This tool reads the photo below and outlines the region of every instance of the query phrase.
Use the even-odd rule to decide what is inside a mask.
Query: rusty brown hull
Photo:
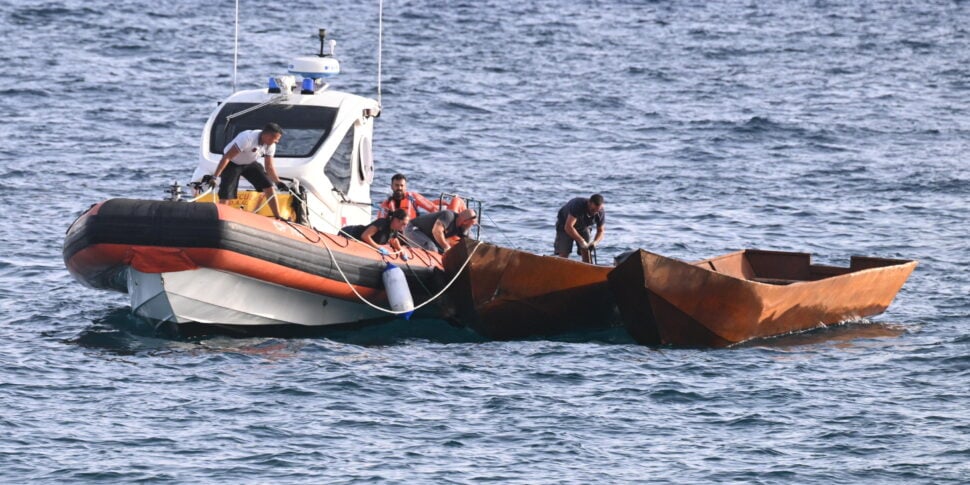
[[[615,304],[607,282],[607,276],[611,268],[592,265],[556,257],[538,255],[475,241],[466,241],[455,246],[444,255],[443,263],[446,277],[450,280],[470,256],[469,263],[450,289],[444,304],[446,312],[461,323],[470,327],[488,338],[503,340],[553,335],[577,331],[601,329],[618,323]]]
[[[853,257],[849,268],[811,264],[811,254],[773,251],[745,250],[694,263],[685,262],[640,250],[616,267],[609,275],[609,283],[627,329],[638,342],[650,345],[704,346],[723,347],[755,338],[776,336],[875,315],[884,312],[918,263],[914,261],[861,257]]]

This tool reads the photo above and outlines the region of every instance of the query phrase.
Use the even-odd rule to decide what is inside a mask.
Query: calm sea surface
[[[329,339],[181,339],[157,335],[129,313],[126,296],[86,289],[69,277],[61,258],[63,235],[71,221],[92,203],[111,197],[161,198],[166,184],[187,181],[196,163],[202,127],[209,113],[231,90],[233,2],[55,1],[0,0],[0,165],[3,217],[0,262],[0,482],[340,483],[361,481],[419,483],[970,483],[970,223],[970,6],[966,2],[828,1],[732,2],[563,1],[393,1],[385,4],[384,113],[377,124],[378,197],[393,172],[407,172],[413,188],[428,194],[456,191],[486,200],[487,240],[539,253],[551,253],[554,213],[567,198],[601,191],[608,201],[608,238],[599,258],[637,247],[695,260],[746,247],[814,252],[817,262],[843,265],[852,254],[918,259],[921,263],[888,311],[868,322],[715,350],[637,347],[622,330],[547,340],[492,342],[440,322],[401,322]],[[314,53],[318,26],[332,32],[345,73],[332,84],[343,90],[376,96],[377,5],[370,2],[255,2],[242,0],[239,87],[260,88],[268,76],[283,73],[289,57]]]

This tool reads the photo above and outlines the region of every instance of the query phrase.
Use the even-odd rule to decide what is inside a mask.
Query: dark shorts
[[[436,251],[441,252],[442,250],[434,239],[426,234],[419,228],[409,222],[404,232],[405,243],[411,246],[421,247],[422,248],[429,251]]]
[[[251,183],[256,190],[262,191],[273,186],[265,172],[265,170],[261,164],[255,162],[247,165],[238,165],[233,162],[229,162],[221,174],[221,182],[219,188],[218,196],[221,200],[234,199],[237,197],[237,189],[240,176],[241,176]]]
[[[572,249],[575,242],[565,231],[563,228],[556,227],[556,237],[554,243],[554,248],[555,254],[559,255],[564,254],[568,256]],[[590,238],[589,228],[585,228],[578,231],[581,237],[588,241]],[[580,254],[580,249],[577,245],[577,254]]]

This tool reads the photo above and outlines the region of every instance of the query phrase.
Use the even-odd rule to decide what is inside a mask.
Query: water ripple
[[[486,199],[490,240],[546,254],[555,210],[569,196],[603,192],[611,222],[601,257],[638,247],[693,260],[745,247],[812,251],[817,261],[845,264],[851,253],[920,259],[921,264],[886,313],[873,319],[715,350],[639,347],[622,328],[519,342],[493,342],[444,322],[411,321],[308,339],[186,339],[131,316],[125,296],[84,289],[65,272],[60,252],[65,229],[89,204],[112,196],[160,198],[163,185],[186,178],[196,164],[198,136],[210,109],[231,89],[231,7],[217,3],[69,0],[50,5],[17,3],[0,15],[8,46],[0,55],[10,74],[0,90],[8,122],[1,125],[0,199],[9,207],[0,266],[0,375],[2,482],[112,481],[345,483],[392,482],[962,483],[970,478],[966,381],[970,371],[967,196],[970,190],[966,52],[970,14],[964,3],[746,3],[501,1],[385,4],[384,108],[376,134],[379,182],[400,171],[422,192],[457,191]],[[281,73],[289,56],[313,52],[311,33],[324,26],[336,37],[344,71],[334,87],[374,96],[376,6],[336,1],[294,18],[288,9],[264,6],[256,16],[243,1],[239,78],[244,89],[261,86],[267,75]]]

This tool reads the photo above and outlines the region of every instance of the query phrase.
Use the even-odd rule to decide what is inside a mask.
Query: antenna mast
[[[382,71],[382,37],[383,29],[382,25],[383,13],[383,0],[379,0],[379,30],[378,45],[377,68],[377,101],[379,106],[381,106],[381,93]]]
[[[234,46],[233,66],[232,87],[232,92],[235,93],[236,91],[237,72],[238,56],[239,23],[239,0],[235,0],[235,23]]]

